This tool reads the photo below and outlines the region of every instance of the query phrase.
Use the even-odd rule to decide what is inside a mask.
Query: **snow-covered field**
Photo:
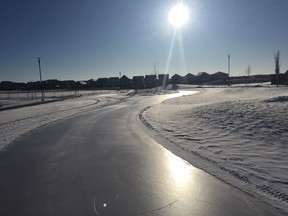
[[[42,96],[41,91],[0,91],[0,110],[3,110],[15,107],[42,103],[41,98],[42,100]],[[68,98],[78,97],[80,96],[108,94],[113,93],[117,93],[117,91],[109,90],[77,90],[73,91],[67,90],[53,90],[47,91],[47,90],[43,92],[44,99],[45,97],[45,102],[51,102],[64,100]]]
[[[0,151],[4,149],[10,143],[21,135],[33,129],[51,122],[80,113],[100,108],[106,106],[118,103],[122,101],[129,96],[133,92],[128,92],[104,94],[100,94],[100,96],[98,91],[97,93],[79,97],[75,97],[73,98],[55,102],[42,104],[35,106],[29,106],[10,110],[0,111]],[[11,104],[11,100],[6,100],[7,107]],[[21,105],[21,100],[18,100],[17,105]],[[16,105],[15,104],[12,99],[12,104]]]
[[[157,139],[173,152],[198,167],[234,186],[288,212],[288,128],[288,88],[282,87],[256,87],[254,88],[215,88],[195,89],[198,93],[167,100],[158,105],[146,107],[140,114],[140,119],[149,129],[151,135]]]

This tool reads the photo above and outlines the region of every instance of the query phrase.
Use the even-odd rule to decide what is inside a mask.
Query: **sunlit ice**
[[[171,172],[171,176],[175,182],[182,184],[188,182],[190,175],[191,167],[187,164],[181,159],[175,155],[170,152],[168,152],[169,165]]]
[[[172,8],[170,11],[168,15],[168,20],[170,24],[176,28],[180,28],[181,27],[185,24],[186,24],[189,19],[189,8],[181,3],[173,7]]]

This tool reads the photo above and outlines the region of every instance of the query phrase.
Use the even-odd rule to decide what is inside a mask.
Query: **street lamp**
[[[41,93],[42,97],[41,101],[44,101],[44,95],[42,81],[41,66],[40,61],[40,57],[37,57],[39,68],[40,82]]]
[[[232,85],[231,84],[229,81],[230,81],[230,54],[228,54],[228,86]]]

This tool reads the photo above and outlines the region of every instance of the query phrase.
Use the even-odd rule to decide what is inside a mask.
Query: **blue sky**
[[[34,81],[39,79],[37,57],[40,56],[43,75],[43,79],[78,80],[96,79],[102,77],[119,76],[119,72],[128,76],[152,74],[155,61],[158,73],[164,73],[167,65],[168,56],[175,29],[168,23],[167,18],[170,8],[180,1],[174,0],[78,0],[5,0],[0,2],[0,81],[8,80],[15,81]],[[287,26],[288,14],[288,0],[188,0],[183,2],[190,8],[190,20],[185,26],[176,32],[171,59],[168,69],[170,76],[176,73],[183,75],[190,73],[196,74],[202,71],[210,73],[221,71],[227,72],[227,55],[231,53],[231,75],[244,75],[246,68],[250,63],[252,70],[252,74],[266,74],[274,72],[274,54],[280,49],[281,72],[285,72],[288,68],[288,30]]]

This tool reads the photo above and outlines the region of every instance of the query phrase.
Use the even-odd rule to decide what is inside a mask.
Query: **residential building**
[[[196,84],[203,84],[209,82],[211,79],[211,75],[206,72],[200,72],[196,75],[195,80]]]
[[[158,74],[158,77],[159,81],[158,85],[163,87],[164,89],[169,83],[169,74]]]
[[[195,75],[194,75],[190,73],[189,73],[183,77],[183,82],[181,83],[186,84],[195,84],[195,79],[196,81]]]
[[[213,81],[215,81],[222,80],[220,81],[227,80],[229,76],[228,73],[223,73],[225,72],[218,71],[218,72],[211,74],[211,80]]]
[[[156,75],[146,75],[145,78],[145,87],[148,88],[155,88],[157,86]]]
[[[120,87],[120,81],[119,77],[109,77],[108,84],[108,86],[113,88]]]
[[[183,80],[183,77],[177,74],[174,74],[171,78],[171,83],[174,84],[182,84]]]
[[[109,84],[108,78],[98,78],[96,82],[97,89],[98,88],[106,88],[110,85]]]
[[[123,89],[131,89],[132,87],[132,80],[127,77],[128,76],[123,75],[120,79],[120,88]]]
[[[143,89],[145,88],[144,77],[145,76],[133,76],[133,88],[136,89]]]

